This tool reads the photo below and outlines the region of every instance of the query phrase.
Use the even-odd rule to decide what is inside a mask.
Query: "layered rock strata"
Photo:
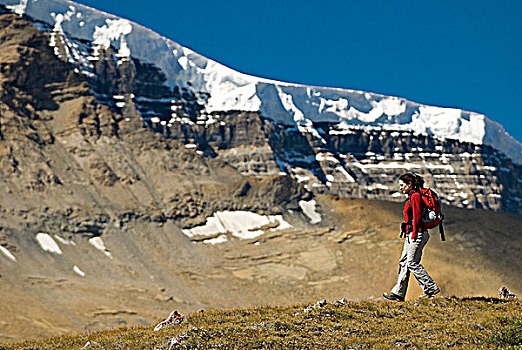
[[[397,178],[402,172],[410,171],[424,174],[428,184],[437,190],[445,203],[468,208],[480,208],[522,213],[522,167],[491,146],[414,132],[401,128],[393,129],[369,125],[344,125],[334,122],[305,119],[288,123],[280,120],[272,108],[261,111],[220,111],[208,112],[209,93],[197,90],[190,82],[180,86],[169,83],[166,73],[156,66],[121,54],[121,48],[102,46],[68,36],[64,32],[43,24],[39,25],[47,31],[54,54],[78,72],[89,85],[89,90],[82,93],[94,96],[97,102],[128,123],[134,122],[134,128],[142,124],[169,139],[173,139],[207,157],[219,159],[234,167],[243,175],[258,176],[288,175],[304,185],[311,191],[334,194],[339,196],[391,200],[402,200],[396,185]],[[104,174],[109,173],[100,162],[94,162],[92,166]],[[117,179],[109,176],[108,184]],[[42,101],[51,101],[43,96]]]

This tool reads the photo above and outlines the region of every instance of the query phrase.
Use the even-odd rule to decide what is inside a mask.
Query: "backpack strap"
[[[439,224],[439,231],[441,239],[441,241],[446,241],[444,228],[443,225],[444,215],[442,215],[441,222]]]
[[[401,229],[400,238],[406,237],[407,233],[406,233],[408,225],[411,225],[412,223],[411,218],[410,221],[401,223]],[[403,204],[403,209],[407,202],[409,202],[411,209],[411,201],[409,197],[409,195],[407,199],[406,198]],[[402,217],[402,213],[401,211],[401,215]]]
[[[405,205],[407,201],[409,203],[409,207],[411,211],[411,216],[409,221],[405,223],[406,225],[406,229],[409,225],[410,226],[412,231],[413,231],[413,209],[411,201],[411,197],[414,193],[418,192],[422,197],[422,195],[418,189],[411,193],[405,201],[404,203]],[[401,229],[401,238],[403,237],[403,233],[405,237],[406,235],[405,229],[404,232]],[[401,227],[402,229],[402,226]]]

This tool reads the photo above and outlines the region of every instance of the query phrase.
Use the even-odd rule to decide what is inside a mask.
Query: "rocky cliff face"
[[[264,157],[268,161],[274,159],[276,164],[303,183],[314,192],[335,194],[341,197],[351,197],[387,200],[401,200],[402,196],[397,190],[397,177],[408,171],[422,174],[429,184],[437,190],[447,204],[468,208],[479,208],[521,213],[521,168],[504,155],[490,147],[451,140],[442,140],[409,132],[372,129],[354,129],[337,133],[335,124],[322,123],[314,126],[321,132],[322,141],[317,140],[309,134],[304,134],[293,128],[276,125],[259,116],[257,122],[251,121],[252,116],[246,119],[250,125],[242,134],[264,135],[273,155]],[[217,152],[219,158],[223,158],[246,173],[257,171],[248,166],[248,162],[257,165],[259,157],[259,148],[251,151],[252,156],[248,157],[244,149],[248,147],[248,143],[236,144],[242,140],[238,137],[225,147],[221,144]],[[219,137],[223,134],[210,127],[204,132],[199,133],[209,145],[217,144],[215,140],[226,141],[226,137]],[[262,174],[267,169],[256,167],[258,174]],[[264,123],[264,128],[258,127]]]
[[[210,149],[212,154],[232,165],[245,174],[264,176],[282,170],[308,187],[312,192],[334,194],[341,197],[366,198],[384,200],[403,200],[397,188],[397,179],[403,172],[414,172],[422,174],[429,185],[435,188],[446,203],[467,208],[479,208],[522,213],[521,199],[522,191],[522,168],[504,155],[491,147],[452,140],[443,140],[410,132],[360,128],[355,128],[338,132],[334,123],[319,123],[313,126],[320,132],[320,139],[309,133],[304,133],[292,127],[277,124],[256,113],[239,113],[212,114],[220,123],[185,128],[202,149]]]
[[[174,220],[183,227],[199,224],[216,211],[227,210],[246,210],[271,214],[280,214],[288,208],[298,208],[297,202],[307,192],[295,180],[275,172],[261,179],[246,177],[222,160],[203,156],[198,150],[185,147],[188,138],[179,140],[156,131],[162,131],[161,125],[144,128],[140,113],[145,109],[161,110],[164,106],[160,103],[134,103],[129,94],[141,93],[140,100],[159,99],[164,90],[161,75],[155,68],[144,68],[137,62],[127,62],[118,66],[109,50],[99,53],[107,56],[93,66],[95,75],[89,79],[75,71],[71,64],[60,59],[55,50],[62,51],[62,45],[51,46],[50,37],[16,15],[5,14],[0,17],[0,169],[3,192],[2,205],[4,212],[15,215],[24,212],[30,222],[44,230],[61,229],[72,233],[89,231],[91,235],[99,235],[105,226],[112,224],[119,225],[134,216],[160,222]],[[182,108],[197,115],[197,108],[192,108],[191,95],[185,95]],[[113,100],[115,92],[127,94]]]
[[[365,125],[349,125],[322,118],[302,118],[291,123],[282,121],[274,108],[262,108],[258,111],[238,110],[209,111],[209,100],[217,98],[189,81],[177,85],[171,82],[161,67],[122,53],[121,47],[105,46],[69,36],[61,27],[35,21],[46,32],[49,42],[39,44],[50,46],[47,56],[40,58],[47,62],[53,54],[63,62],[62,69],[69,77],[64,78],[68,85],[84,84],[82,94],[91,96],[98,106],[133,128],[145,126],[179,145],[184,145],[209,158],[220,160],[248,176],[270,176],[284,174],[304,185],[312,192],[334,194],[338,196],[390,200],[402,200],[396,184],[399,175],[407,171],[423,174],[429,185],[437,190],[445,203],[467,208],[479,208],[522,213],[522,167],[493,146],[417,132],[400,127]],[[47,96],[50,92],[41,86],[41,68],[37,63],[17,77],[10,92],[29,76],[25,83],[33,100],[34,108],[51,108],[45,104],[60,104]],[[108,177],[109,169],[101,170],[107,184],[114,183],[118,176]],[[103,132],[99,125],[93,125],[93,129],[83,131],[99,136]],[[118,124],[110,120],[104,122],[118,134]],[[92,168],[102,168],[102,162],[94,162]],[[406,104],[406,114],[409,109],[419,108]],[[58,69],[49,76],[60,74]],[[78,74],[71,74],[73,67]],[[6,96],[6,101],[13,98]]]

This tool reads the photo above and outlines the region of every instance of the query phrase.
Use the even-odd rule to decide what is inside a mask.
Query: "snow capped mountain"
[[[397,252],[396,228],[403,199],[396,180],[404,171],[421,172],[428,185],[436,190],[445,205],[447,239],[455,248],[451,256],[439,251],[444,270],[456,261],[468,260],[457,276],[467,276],[478,265],[485,271],[512,269],[518,257],[518,230],[501,230],[519,226],[522,213],[522,166],[511,160],[520,160],[520,146],[498,125],[480,114],[417,104],[404,99],[350,90],[306,86],[262,79],[238,73],[131,22],[64,0],[0,0],[0,249],[2,309],[15,311],[0,314],[1,334],[5,341],[144,324],[175,308],[186,313],[211,308],[299,302],[296,297],[309,300],[341,290],[356,299],[382,290],[382,275],[375,268]],[[462,283],[447,293],[470,293],[466,279]],[[487,293],[495,274],[475,292]],[[505,283],[521,282],[517,274]]]
[[[507,133],[501,125],[480,114],[453,108],[446,108],[423,105],[400,98],[347,89],[315,87],[269,80],[243,74],[202,56],[150,30],[130,21],[67,0],[0,0],[0,4],[18,14],[28,16],[41,23],[43,29],[52,31],[54,37],[61,36],[65,41],[73,39],[92,43],[92,50],[75,43],[66,53],[70,61],[80,65],[83,73],[87,75],[92,74],[92,65],[97,59],[97,49],[113,47],[116,51],[116,57],[119,65],[131,57],[158,67],[165,76],[165,84],[170,87],[184,87],[194,92],[206,113],[226,111],[243,111],[260,112],[262,116],[283,125],[293,125],[300,131],[309,133],[323,143],[321,132],[315,129],[314,124],[325,122],[339,124],[334,133],[349,133],[352,128],[359,128],[396,131],[407,131],[442,139],[451,139],[482,145],[488,145],[504,153],[517,163],[522,164],[522,145]],[[154,118],[153,114],[142,114],[143,119]]]

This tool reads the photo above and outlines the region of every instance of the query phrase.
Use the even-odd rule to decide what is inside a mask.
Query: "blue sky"
[[[481,113],[502,124],[508,133],[522,143],[522,114],[519,107],[522,102],[522,1],[447,0],[423,1],[324,0],[320,1],[297,0],[159,0],[137,1],[78,0],[77,2],[129,19],[153,30],[203,55],[244,73],[284,81],[320,86],[348,88],[402,97],[424,104],[458,108]]]

